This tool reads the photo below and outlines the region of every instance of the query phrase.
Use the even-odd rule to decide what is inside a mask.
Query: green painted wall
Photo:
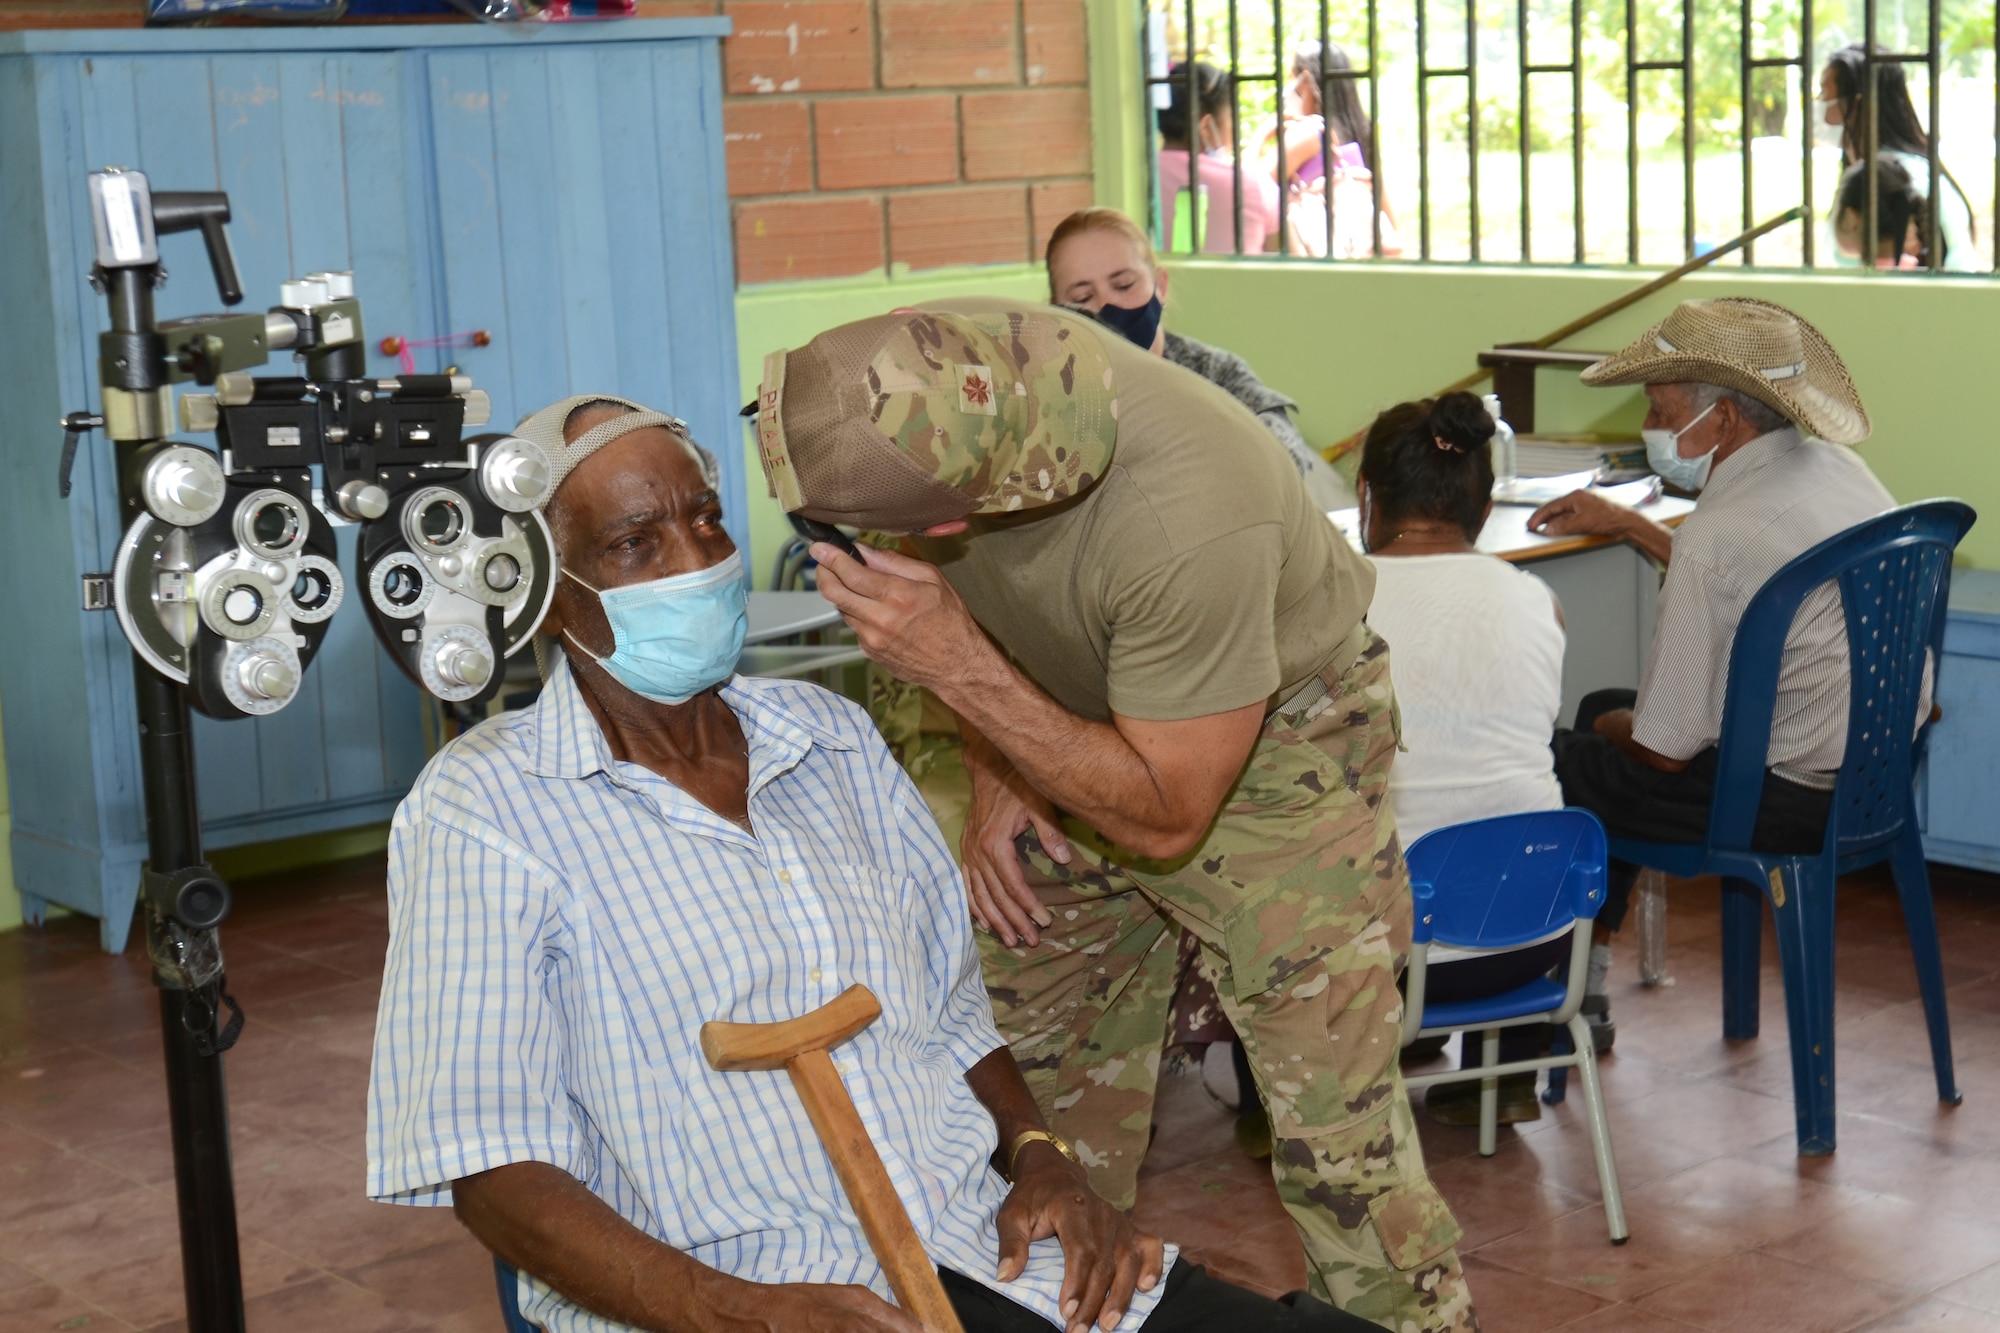
[[[1426,395],[1475,368],[1474,353],[1504,341],[1529,341],[1638,285],[1652,274],[1611,270],[1212,261],[1174,264],[1168,326],[1243,354],[1266,381],[1297,398],[1307,437],[1323,446],[1366,426],[1375,412],[1398,401]],[[1785,304],[1821,329],[1844,358],[1873,420],[1875,433],[1860,450],[1887,488],[1902,502],[1950,494],[1968,500],[1986,516],[1961,546],[1962,557],[1980,568],[2000,567],[2000,448],[1982,402],[2000,318],[2000,282],[1887,275],[1822,276],[1722,269],[1691,276],[1564,344],[1597,351],[1619,348],[1687,297],[1743,295]],[[1543,430],[1635,429],[1644,404],[1637,390],[1585,390],[1570,372],[1543,371],[1537,384],[1538,424]]]

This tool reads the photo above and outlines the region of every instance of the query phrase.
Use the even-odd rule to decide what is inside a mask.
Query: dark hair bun
[[[1496,428],[1481,399],[1468,392],[1460,391],[1447,394],[1435,400],[1430,413],[1431,426],[1435,436],[1469,454],[1476,451],[1494,436]]]

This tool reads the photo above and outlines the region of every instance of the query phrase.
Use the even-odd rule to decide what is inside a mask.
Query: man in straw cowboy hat
[[[1111,1202],[1130,1207],[1147,1145],[1181,932],[1192,933],[1249,1057],[1274,1129],[1273,1175],[1305,1245],[1313,1295],[1395,1330],[1469,1331],[1477,1327],[1455,1248],[1461,1232],[1428,1177],[1397,1064],[1398,974],[1410,942],[1412,899],[1385,789],[1397,733],[1387,647],[1364,623],[1374,575],[1309,501],[1295,471],[1249,412],[1224,392],[1074,314],[1017,302],[958,301],[851,323],[767,359],[757,412],[760,457],[780,505],[807,518],[917,535],[922,561],[871,548],[862,563],[820,542],[820,590],[843,611],[870,657],[900,679],[932,689],[960,718],[974,795],[962,852],[995,1015],[1046,1115]]]
[[[1738,623],[1755,592],[1786,563],[1826,539],[1892,507],[1895,502],[1852,448],[1870,435],[1870,422],[1844,364],[1819,331],[1787,309],[1754,299],[1688,300],[1626,349],[1583,370],[1583,382],[1597,386],[1642,385],[1650,405],[1643,431],[1650,463],[1667,482],[1701,498],[1676,533],[1591,491],[1580,491],[1543,505],[1528,521],[1534,531],[1621,537],[1666,567],[1654,637],[1637,692],[1605,689],[1582,700],[1575,728],[1555,736],[1556,768],[1566,802],[1596,811],[1614,836],[1663,841],[1699,842],[1706,832],[1731,648]],[[1828,583],[1804,601],[1784,648],[1756,840],[1771,851],[1814,851],[1822,840],[1847,730],[1849,652],[1838,587]],[[1606,904],[1598,917],[1585,1005],[1601,1050],[1613,1037],[1605,985],[1610,936],[1623,920],[1638,867],[1614,861]]]

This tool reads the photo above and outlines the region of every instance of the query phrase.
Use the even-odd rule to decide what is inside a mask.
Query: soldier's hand
[[[971,662],[998,655],[962,601],[935,566],[892,551],[869,548],[865,565],[827,543],[815,543],[809,550],[820,566],[818,585],[821,595],[841,611],[867,657],[901,680],[938,691],[939,684],[962,677]]]
[[[1027,783],[998,750],[975,733],[966,736],[964,757],[971,784],[971,801],[960,847],[972,919],[1010,946],[1039,943],[1039,929],[1054,921],[1025,879],[1016,842],[1020,834],[1033,828],[1045,853],[1058,863],[1067,864],[1072,854],[1052,803]]]

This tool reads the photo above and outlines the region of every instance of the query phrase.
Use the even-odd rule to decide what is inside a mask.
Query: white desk
[[[1553,589],[1563,608],[1568,633],[1563,674],[1563,725],[1568,725],[1582,696],[1596,689],[1637,686],[1655,624],[1659,584],[1658,568],[1628,544],[1592,537],[1549,537],[1526,530],[1532,507],[1496,504],[1477,542],[1478,550],[1529,568]],[[1641,509],[1648,517],[1672,527],[1696,507],[1693,501],[1664,496]],[[1328,517],[1359,550],[1358,513],[1353,508],[1329,512]],[[1604,489],[1612,499],[1636,498],[1645,483]]]

